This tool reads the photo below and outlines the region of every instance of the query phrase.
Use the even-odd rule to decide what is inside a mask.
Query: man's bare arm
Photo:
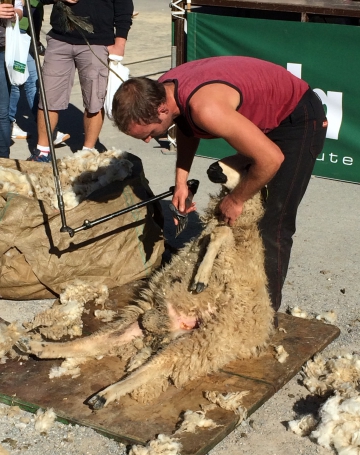
[[[240,96],[236,90],[224,84],[211,84],[201,88],[193,97],[190,102],[192,118],[196,125],[213,135],[224,139],[240,154],[250,159],[251,165],[248,172],[238,185],[223,201],[220,207],[224,220],[231,225],[241,213],[244,202],[250,198],[259,191],[271,180],[278,170],[284,158],[283,154],[278,146],[269,139],[261,130],[245,117],[237,112],[236,108],[240,101]]]
[[[188,137],[183,134],[179,128],[176,128],[177,152],[176,172],[175,181],[175,189],[172,202],[181,212],[185,212],[185,201],[188,196],[188,191],[187,182],[191,166],[199,144],[199,138]],[[193,207],[188,211],[194,211]]]

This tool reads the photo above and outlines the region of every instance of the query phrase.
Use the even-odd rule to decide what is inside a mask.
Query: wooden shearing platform
[[[61,421],[90,427],[104,435],[128,444],[144,444],[161,433],[171,436],[181,421],[181,414],[187,410],[198,411],[200,406],[210,404],[203,396],[203,391],[212,390],[223,392],[246,391],[250,392],[243,400],[243,405],[247,408],[250,415],[289,381],[314,354],[322,350],[339,335],[339,328],[314,320],[306,320],[279,313],[279,327],[284,328],[286,332],[278,331],[271,342],[275,345],[282,344],[290,356],[283,365],[274,358],[272,346],[260,359],[232,362],[216,375],[211,375],[189,383],[187,387],[179,390],[172,386],[152,404],[142,405],[128,397],[122,398],[120,403],[113,403],[104,409],[94,412],[83,402],[89,397],[106,386],[119,380],[124,371],[124,363],[117,358],[111,357],[91,361],[81,366],[81,375],[74,379],[67,377],[49,379],[48,375],[51,367],[61,364],[61,360],[47,360],[9,361],[0,368],[0,401],[9,405],[17,405],[28,411],[36,412],[39,407],[46,408],[52,407]],[[213,419],[219,426],[214,429],[198,429],[197,434],[185,433],[177,436],[183,446],[182,455],[202,455],[207,453],[236,427],[238,418],[234,413],[218,408],[207,413],[207,417]],[[106,303],[107,308],[114,309],[121,307],[126,303],[129,294],[122,287],[110,296],[110,305]],[[84,335],[91,333],[101,324],[89,315],[84,314]],[[94,309],[89,303],[86,307]]]

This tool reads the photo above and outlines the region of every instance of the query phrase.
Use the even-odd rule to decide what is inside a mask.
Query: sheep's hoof
[[[92,409],[97,410],[102,409],[104,406],[106,402],[106,398],[97,394],[88,400],[88,404],[90,405]]]
[[[15,344],[15,345],[21,352],[29,354],[30,352],[31,354],[30,339],[28,338],[22,337],[24,338],[20,338]]]
[[[205,283],[199,282],[194,282],[190,288],[191,291],[195,291],[196,293],[200,293],[204,291],[206,289],[207,285]]]

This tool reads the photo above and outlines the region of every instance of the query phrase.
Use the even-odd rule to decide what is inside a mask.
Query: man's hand
[[[109,54],[112,54],[120,56],[124,56],[125,50],[126,39],[118,37],[116,39],[115,37],[115,42],[114,44],[107,47],[108,49]]]
[[[15,9],[13,5],[11,4],[0,4],[0,18],[3,19],[8,19],[12,20],[15,19]]]
[[[231,226],[233,226],[237,218],[241,215],[243,208],[243,204],[238,202],[231,193],[226,196],[222,200],[219,207],[221,214],[220,219]]]
[[[185,185],[176,186],[174,192],[172,203],[181,213],[186,214],[187,214],[196,210],[196,206],[194,202],[190,202],[190,201],[186,199],[189,197],[189,190],[187,184]],[[174,217],[174,222],[176,226],[178,222]]]

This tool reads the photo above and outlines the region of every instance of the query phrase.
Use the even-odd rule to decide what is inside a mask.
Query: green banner
[[[318,157],[314,172],[315,175],[353,182],[360,182],[360,101],[360,59],[357,54],[360,41],[360,27],[344,25],[242,18],[198,13],[187,13],[187,61],[218,55],[239,55],[256,57],[282,65],[297,76],[305,79],[320,97],[326,109],[329,125],[323,153]],[[219,158],[235,153],[233,149],[224,141],[220,140],[202,140],[198,151],[199,155],[215,158]]]

